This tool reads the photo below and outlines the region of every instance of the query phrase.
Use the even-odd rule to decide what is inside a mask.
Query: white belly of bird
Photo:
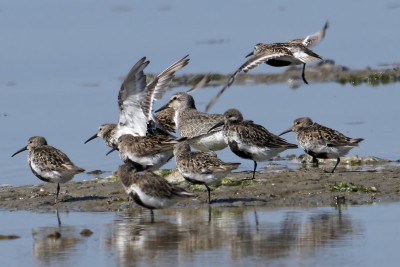
[[[227,144],[224,139],[223,131],[217,131],[219,132],[214,132],[189,139],[188,140],[189,144],[194,148],[201,151],[205,152],[222,150],[223,149],[227,147]]]
[[[328,146],[314,146],[308,143],[304,144],[301,144],[301,146],[305,151],[310,150],[314,152],[316,154],[326,154],[327,158],[338,158],[347,154],[355,146],[332,146],[334,147]]]
[[[286,149],[284,148],[274,148],[255,146],[257,145],[243,143],[238,137],[236,134],[231,140],[233,140],[237,143],[240,150],[247,153],[252,155],[252,159],[256,161],[260,161],[260,162],[268,160],[276,156],[280,153]]]
[[[182,175],[186,178],[203,183],[210,185],[216,184],[222,180],[224,178],[230,173],[230,171],[220,172],[211,173],[207,174],[203,174],[190,172],[186,172],[178,168]]]
[[[173,198],[164,198],[160,197],[150,196],[142,191],[142,189],[135,184],[134,184],[127,188],[126,187],[126,192],[128,195],[132,192],[134,193],[132,194],[137,194],[141,201],[145,206],[154,208],[155,209],[160,209],[165,208],[170,206],[176,202]]]
[[[136,156],[135,154],[128,152],[123,153],[125,154],[120,154],[121,158],[124,162],[128,159],[143,166],[154,166],[149,169],[153,170],[157,170],[162,166],[172,157],[173,153],[172,149],[171,151],[167,151],[155,154],[148,156]]]
[[[36,164],[32,161],[30,162],[29,162],[32,169],[36,173],[40,176],[46,179],[51,183],[64,183],[70,181],[76,173],[77,172],[72,172],[68,170],[63,170],[62,172],[58,171],[51,171],[42,169]]]

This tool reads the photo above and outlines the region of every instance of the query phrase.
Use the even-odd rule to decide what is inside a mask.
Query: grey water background
[[[145,71],[155,75],[186,54],[190,55],[191,63],[178,73],[231,73],[242,64],[256,42],[279,42],[306,36],[319,30],[328,19],[330,26],[324,40],[312,50],[326,58],[353,69],[374,68],[390,68],[400,63],[399,48],[400,1],[207,1],[1,1],[0,6],[0,174],[0,184],[22,185],[42,183],[31,172],[26,161],[27,151],[11,158],[14,152],[26,145],[28,138],[35,135],[45,136],[50,144],[64,151],[75,164],[89,171],[98,169],[112,172],[121,162],[117,153],[105,156],[108,149],[100,139],[84,145],[84,141],[95,133],[99,124],[118,121],[117,94],[123,78],[135,62],[145,55],[151,62]],[[69,266],[73,264],[126,265],[132,260],[137,260],[144,265],[154,263],[153,258],[169,264],[199,262],[207,257],[213,265],[260,263],[281,266],[294,265],[375,266],[381,263],[395,266],[397,257],[396,242],[399,236],[399,204],[349,207],[341,212],[331,207],[312,209],[261,209],[257,211],[259,223],[257,228],[253,210],[237,209],[220,211],[227,219],[214,219],[210,225],[220,228],[199,233],[198,241],[218,242],[217,246],[186,252],[186,257],[180,257],[182,233],[197,226],[180,219],[177,214],[192,215],[195,220],[208,217],[207,210],[167,210],[157,213],[162,227],[148,226],[146,210],[134,211],[134,215],[121,213],[86,214],[76,213],[61,213],[63,236],[71,238],[60,245],[61,249],[41,241],[40,232],[44,235],[58,227],[55,214],[1,211],[1,224],[3,234],[21,233],[21,239],[0,242],[0,253],[9,264]],[[221,113],[232,107],[240,109],[246,119],[250,119],[276,133],[286,130],[295,118],[305,116],[353,137],[366,138],[359,148],[353,149],[349,155],[374,156],[395,160],[399,159],[398,84],[376,86],[364,85],[356,86],[333,83],[316,83],[309,79],[310,84],[292,91],[287,84],[233,86],[227,90],[210,112]],[[220,88],[206,87],[193,93],[198,109],[202,110]],[[240,171],[252,169],[252,162],[240,159],[227,150],[217,153],[224,161],[242,161]],[[166,234],[161,231],[171,232],[172,246],[153,251],[150,246]],[[259,66],[252,73],[281,73],[286,69]],[[95,234],[87,239],[80,237],[79,232],[84,226],[93,229]],[[129,253],[138,249],[145,256],[137,258],[122,249],[132,242]],[[163,105],[172,93],[189,88],[173,88],[156,107]],[[293,246],[295,236],[303,237],[305,243]],[[335,238],[324,237],[329,230],[340,232]],[[74,180],[93,179],[86,174],[80,174]],[[242,240],[224,239],[228,235],[243,236]],[[295,142],[294,134],[287,134],[287,141]],[[302,154],[300,149],[281,154]],[[287,248],[276,252],[275,243]],[[175,167],[172,160],[165,168]],[[291,224],[292,214],[298,222]],[[240,221],[234,213],[242,213]],[[314,228],[326,226],[320,232]],[[278,239],[265,238],[270,234]],[[270,248],[273,254],[264,254]]]
[[[149,212],[140,208],[117,213],[60,213],[62,225],[58,225],[56,214],[48,213],[44,214],[24,212],[2,212],[2,221],[8,225],[7,230],[12,233],[17,233],[22,237],[15,240],[0,242],[2,264],[26,266],[194,266],[210,265],[235,266],[253,265],[272,266],[380,266],[398,266],[399,208],[398,203],[365,206],[302,208],[298,207],[286,208],[261,207],[253,208],[226,208],[169,209],[156,211],[155,223],[150,223]],[[83,229],[90,229],[93,233],[89,238],[80,234]],[[61,238],[48,237],[56,231],[61,232]],[[28,228],[25,220],[29,220]]]
[[[190,55],[191,63],[178,73],[231,73],[245,61],[244,57],[257,42],[278,42],[306,36],[317,31],[328,21],[330,25],[325,39],[313,50],[325,58],[354,69],[379,68],[381,64],[395,64],[399,62],[398,53],[400,38],[396,33],[399,26],[399,2],[393,1],[340,1],[333,3],[318,1],[200,1],[151,1],[147,2],[131,1],[72,1],[64,2],[42,1],[8,1],[0,4],[0,29],[2,33],[0,64],[0,119],[2,126],[0,132],[0,183],[13,185],[36,184],[41,182],[32,175],[26,162],[26,152],[11,158],[11,154],[26,145],[28,138],[35,135],[45,136],[50,144],[64,151],[78,165],[89,171],[100,169],[111,172],[121,163],[116,152],[106,158],[107,148],[100,139],[84,145],[83,142],[95,132],[100,124],[118,121],[117,95],[122,79],[137,60],[146,55],[151,62],[145,72],[156,74],[186,54]],[[339,130],[352,137],[366,138],[360,148],[352,150],[350,155],[375,156],[396,160],[400,158],[396,144],[399,131],[397,119],[398,84],[375,87],[364,85],[356,87],[334,83],[315,83],[311,80],[309,85],[294,91],[286,84],[246,86],[231,86],[210,112],[221,113],[231,107],[239,108],[247,119],[252,119],[276,134],[287,129],[296,117],[309,116],[320,123]],[[219,89],[208,87],[194,93],[198,109],[202,110]],[[251,169],[252,162],[237,158],[227,149],[218,154],[223,160],[243,162],[239,171]],[[264,65],[251,71],[255,73],[282,73],[286,68],[274,68]],[[173,88],[156,107],[166,103],[171,93],[189,88]],[[288,151],[282,154],[302,154],[301,149]],[[76,180],[88,179],[86,173],[76,176]],[[293,133],[285,136],[290,141],[295,142]],[[165,168],[175,167],[172,160]]]

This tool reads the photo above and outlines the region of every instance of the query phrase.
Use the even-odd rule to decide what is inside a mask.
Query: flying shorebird
[[[324,38],[326,30],[329,26],[327,21],[323,28],[318,32],[308,36],[305,38],[291,40],[283,43],[271,43],[269,44],[259,43],[254,46],[253,52],[249,53],[246,57],[253,56],[237,69],[230,77],[225,85],[209,103],[206,108],[206,112],[211,108],[226,89],[232,85],[237,75],[242,71],[246,73],[250,70],[264,63],[274,67],[278,67],[303,64],[302,74],[302,78],[305,83],[308,84],[304,75],[305,67],[306,63],[317,60],[323,60],[323,58],[312,51],[308,48],[316,45]]]

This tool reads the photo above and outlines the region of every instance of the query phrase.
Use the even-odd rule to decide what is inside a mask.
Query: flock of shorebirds
[[[168,88],[176,72],[189,63],[189,57],[185,56],[162,72],[148,83],[144,71],[149,63],[144,56],[134,65],[123,82],[118,95],[119,119],[117,124],[104,124],[99,127],[97,133],[88,139],[85,143],[98,137],[102,138],[111,149],[109,153],[118,149],[121,160],[125,163],[118,168],[118,176],[127,194],[138,204],[151,210],[168,207],[182,197],[193,197],[193,194],[169,183],[163,178],[153,172],[161,167],[175,156],[177,168],[184,178],[191,183],[204,185],[208,192],[208,203],[210,203],[210,185],[217,184],[232,171],[238,168],[241,163],[226,163],[219,159],[214,152],[228,147],[232,152],[241,158],[252,160],[254,164],[252,176],[246,179],[255,179],[257,163],[271,159],[287,149],[294,149],[299,146],[287,142],[279,136],[291,131],[295,132],[297,141],[303,150],[312,157],[314,162],[318,164],[318,158],[336,158],[337,162],[331,172],[335,170],[340,161],[340,157],[346,154],[363,140],[350,138],[337,131],[313,122],[309,117],[297,118],[290,128],[279,135],[272,134],[264,127],[244,118],[238,109],[229,109],[223,114],[211,114],[197,110],[194,99],[190,93],[206,84],[210,78],[206,75],[199,83],[187,92],[179,92],[172,95],[168,103],[153,113],[153,101],[160,100]],[[302,78],[305,83],[305,63],[324,59],[308,48],[317,44],[324,38],[328,23],[320,31],[305,38],[292,40],[284,43],[257,44],[247,61],[235,71],[215,98],[206,107],[207,112],[218,98],[233,82],[238,73],[248,71],[263,63],[276,67],[303,64]],[[13,156],[25,150],[29,150],[28,161],[32,172],[40,179],[46,182],[57,183],[56,204],[60,189],[59,184],[71,180],[74,175],[86,171],[76,165],[61,151],[49,145],[44,137],[34,136],[29,139],[26,146],[12,155]],[[180,137],[173,135],[177,129]],[[192,152],[191,147],[197,150]]]

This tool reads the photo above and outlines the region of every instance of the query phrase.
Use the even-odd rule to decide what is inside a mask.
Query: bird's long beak
[[[254,55],[254,52],[252,52],[250,53],[245,57],[248,57]]]
[[[98,137],[97,134],[98,133],[95,134],[89,138],[89,139],[85,141],[85,144],[90,141]]]
[[[155,113],[156,113],[165,109],[169,108],[169,103],[168,103],[164,105],[155,111]]]
[[[17,154],[26,150],[28,150],[27,146],[24,147],[13,154],[11,157],[13,157]]]
[[[220,126],[224,125],[224,121],[221,121],[219,122],[209,129],[207,133],[209,133],[214,129]]]
[[[279,136],[280,136],[289,132],[292,132],[292,129],[290,128],[286,130],[279,134]]]
[[[106,157],[107,156],[114,151],[118,150],[119,149],[115,147],[113,148],[108,152],[106,153]]]

